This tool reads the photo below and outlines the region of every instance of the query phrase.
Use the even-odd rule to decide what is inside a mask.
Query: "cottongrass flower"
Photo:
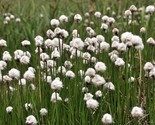
[[[151,45],[155,45],[155,40],[151,37],[147,39],[147,43]]]
[[[59,20],[56,19],[52,19],[50,22],[51,26],[54,27],[60,26],[58,25],[60,24]]]
[[[104,23],[102,23],[100,28],[105,31],[108,30],[108,25]]]
[[[43,51],[44,50],[40,47],[38,47],[35,49],[35,53],[39,53],[38,52],[42,53]]]
[[[101,76],[97,74],[92,78],[92,83],[97,87],[103,85],[105,83],[105,79]]]
[[[91,62],[95,64],[97,62],[97,58],[95,57],[91,57]]]
[[[76,38],[80,37],[79,36],[77,29],[74,29],[72,32],[73,39]]]
[[[56,67],[56,61],[52,60],[47,60],[47,66],[48,68],[52,68]]]
[[[71,69],[73,65],[71,61],[66,60],[64,63],[64,65],[67,69]]]
[[[57,49],[56,47],[52,53],[51,52],[51,57],[52,59],[56,59],[60,57],[60,53]]]
[[[73,79],[75,77],[75,73],[73,71],[69,70],[70,71],[67,71],[65,75],[67,75],[65,76],[71,79]]]
[[[102,16],[102,20],[104,23],[108,23],[109,17],[107,15],[103,15],[105,16]]]
[[[112,82],[106,82],[104,85],[104,87],[110,90],[115,90],[115,87]]]
[[[144,70],[147,72],[148,72],[154,68],[153,64],[150,62],[146,62],[144,66]]]
[[[50,29],[48,29],[46,33],[47,37],[50,38],[54,38],[55,37],[55,33]]]
[[[29,51],[25,51],[23,55],[28,57],[31,58],[31,53]]]
[[[70,46],[71,46],[77,49],[82,50],[84,46],[84,42],[80,39],[82,38],[75,38],[70,42]]]
[[[51,84],[52,80],[52,77],[50,76],[44,76],[47,77],[47,81],[46,82],[50,84]]]
[[[112,41],[111,47],[114,48],[118,48],[119,44],[119,41]]]
[[[110,56],[110,60],[113,62],[114,62],[118,59],[116,58],[119,58],[117,54],[113,54]]]
[[[24,107],[25,105],[25,110],[28,111],[33,108],[33,105],[30,103],[25,103]]]
[[[70,46],[64,43],[63,44],[63,50],[69,52],[70,48]]]
[[[43,43],[43,37],[39,35],[35,37],[35,43],[36,47],[41,47],[41,46]]]
[[[131,113],[132,117],[137,117],[135,118],[140,117],[144,116],[144,112],[142,108],[140,107],[135,106],[134,108],[133,106]]]
[[[60,82],[60,78],[56,78],[52,81],[51,85],[51,89],[55,90],[59,90],[64,87],[63,86],[63,85],[61,81]]]
[[[117,28],[113,28],[112,32],[113,32],[114,35],[118,35],[119,33],[119,29]]]
[[[59,18],[59,19],[61,23],[65,23],[68,22],[68,17],[65,15],[61,15]]]
[[[59,73],[66,74],[66,68],[63,66],[59,66],[57,72]]]
[[[131,5],[129,8],[129,9],[132,13],[137,11],[137,7],[135,5]]]
[[[85,83],[90,83],[91,81],[91,77],[87,75],[87,77],[86,75],[84,79]]]
[[[93,99],[90,99],[86,101],[87,108],[92,110],[96,110],[99,106],[99,104],[97,100]]]
[[[57,103],[55,102],[59,101],[62,101],[62,99],[59,94],[59,93],[54,92],[53,94],[52,92],[51,98],[51,102]]]
[[[90,93],[85,93],[84,96],[84,100],[86,101],[93,98],[93,95]]]
[[[9,21],[5,20],[4,19],[3,24],[7,25],[5,24],[8,24],[8,22]]]
[[[106,71],[106,65],[102,62],[97,62],[95,65],[95,70],[98,72],[102,72]]]
[[[40,110],[40,114],[41,116],[45,116],[48,112],[46,108],[41,108]]]
[[[112,42],[115,41],[119,42],[120,40],[118,36],[114,35],[115,36],[112,36],[111,40]],[[122,37],[122,36],[121,35],[121,37]]]
[[[30,46],[31,45],[30,41],[26,40],[24,40],[21,42],[22,46],[27,47],[25,46]]]
[[[135,78],[131,76],[128,80],[129,83],[133,83],[135,80]]]
[[[23,78],[27,80],[31,80],[35,78],[35,73],[33,71],[29,70],[25,71],[25,72],[23,76]]]
[[[88,87],[83,87],[82,89],[82,93],[88,93],[89,90]]]
[[[140,33],[144,34],[145,32],[146,34],[146,29],[147,28],[143,27],[140,29]]]
[[[26,85],[26,79],[22,78],[23,79],[20,79],[18,83],[20,85],[24,85],[22,86]]]
[[[102,120],[101,120],[103,124],[108,125],[108,124],[112,124],[113,122],[112,116],[109,114],[107,113],[103,115]]]
[[[7,43],[4,39],[0,39],[0,47],[7,47]]]
[[[15,60],[19,60],[24,54],[25,53],[21,50],[15,50],[14,53],[14,58]]]
[[[148,7],[147,5],[145,12],[150,14],[154,12],[155,10],[155,9],[154,5],[149,5]]]
[[[60,38],[67,38],[69,34],[68,31],[67,31],[64,29],[60,29],[59,32],[56,33],[56,35]]]
[[[104,42],[105,41],[105,37],[102,35],[97,35],[96,38],[98,43]]]
[[[136,35],[133,35],[132,39],[132,43],[134,46],[136,50],[143,50],[144,48],[143,42],[141,37]]]
[[[47,61],[49,59],[49,55],[46,53],[41,53],[40,55],[40,59],[43,61]]]
[[[133,37],[133,34],[130,32],[125,32],[121,34],[121,41],[125,43],[131,41],[132,41]]]
[[[128,18],[130,18],[132,14],[130,10],[126,10],[124,13],[124,16]]]
[[[69,101],[69,98],[65,98],[64,101],[66,103],[70,102]]]
[[[37,121],[35,117],[36,116],[30,115],[26,117],[26,119],[25,123],[29,125],[37,125]]]
[[[90,16],[89,12],[87,12],[84,14],[85,17],[89,17]]]
[[[75,14],[74,17],[74,21],[79,22],[83,21],[82,20],[82,16],[79,14]]]
[[[6,82],[11,82],[12,81],[12,78],[9,75],[5,75],[3,76],[3,81],[5,84]],[[1,74],[2,75],[2,74]],[[2,76],[1,77],[2,77]]]
[[[8,74],[11,78],[16,79],[18,80],[20,77],[20,71],[14,68],[10,69],[12,70],[9,70]]]
[[[0,61],[0,70],[4,70],[7,66],[7,63],[4,61]]]
[[[9,85],[9,89],[12,93],[13,92],[16,90],[14,87],[10,86]]]
[[[93,53],[94,51],[94,54],[96,49],[93,45],[89,45],[87,48],[88,51]]]
[[[79,75],[82,79],[85,73],[84,70],[80,69],[78,72]]]
[[[127,50],[127,44],[126,44],[122,42],[123,43],[119,43],[117,47],[117,50],[120,52],[126,52]],[[132,47],[132,42],[131,45]]]
[[[96,18],[100,18],[101,16],[101,12],[97,11],[94,13],[94,15]]]
[[[113,17],[109,17],[109,20],[108,21],[110,26],[113,26],[111,25],[115,23],[115,19]]]
[[[88,68],[85,73],[86,76],[94,77],[96,73],[95,69],[91,68]]]
[[[108,51],[110,47],[110,44],[104,41],[100,43],[100,50],[104,51]]]
[[[88,61],[88,59],[89,61],[91,57],[90,53],[86,52],[82,54],[82,57],[83,59]]]
[[[5,61],[11,61],[12,59],[12,57],[8,51],[4,51],[3,54],[2,59]]]
[[[20,58],[20,63],[23,64],[29,64],[30,60],[31,59],[27,56],[25,55]]]
[[[15,20],[18,24],[19,22],[20,24],[21,20],[20,18],[16,18]]]
[[[72,59],[74,57],[81,57],[82,53],[81,51],[76,49],[77,48],[71,47],[73,48],[70,48],[71,55],[70,58]]]
[[[31,82],[30,86],[32,90],[35,90],[36,88],[36,86],[32,83]]]
[[[11,20],[9,16],[7,16],[4,18],[6,19],[4,20],[9,22]]]
[[[115,65],[119,67],[120,67],[125,65],[125,63],[123,59],[118,57],[115,62]]]
[[[28,71],[29,70],[35,73],[36,72],[35,68],[31,67],[28,67]]]
[[[12,114],[13,108],[12,106],[8,106],[6,109],[6,112],[10,114],[11,112]]]
[[[96,97],[98,97],[98,98],[102,97],[102,91],[99,90],[95,92]]]

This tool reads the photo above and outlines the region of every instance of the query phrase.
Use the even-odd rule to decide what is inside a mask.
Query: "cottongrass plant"
[[[141,125],[154,123],[155,99],[154,100],[155,64],[155,47],[154,32],[149,30],[154,26],[153,22],[155,9],[154,5],[150,5],[145,8],[138,8],[138,6],[132,5],[121,13],[122,15],[112,12],[112,8],[107,8],[108,13],[102,13],[102,11],[97,11],[92,14],[88,12],[84,16],[76,13],[69,15],[61,15],[48,20],[49,25],[46,26],[46,30],[43,28],[42,32],[36,33],[28,33],[22,40],[18,41],[20,44],[16,46],[12,46],[12,40],[10,35],[5,41],[2,36],[0,40],[0,84],[0,102],[2,102],[2,111],[0,115],[1,119],[0,124],[7,124],[12,125],[16,124],[41,125],[72,125],[76,124],[81,125],[98,125],[103,124],[107,125],[112,124],[122,125],[124,124]],[[16,19],[15,27],[20,22],[22,27],[24,19],[16,17],[13,14],[5,13],[3,19],[5,27],[9,26],[11,31],[11,21]],[[24,36],[27,30],[20,33]],[[46,15],[41,18],[46,18]],[[37,21],[36,24],[39,28]]]

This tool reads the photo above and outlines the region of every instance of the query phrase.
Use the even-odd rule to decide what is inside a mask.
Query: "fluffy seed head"
[[[86,101],[87,108],[94,110],[96,110],[98,108],[99,104],[97,100],[93,99],[90,99]]]
[[[135,106],[135,108],[134,106],[131,112],[132,117],[142,117],[144,115],[143,111],[144,110],[140,107]]]
[[[113,122],[112,116],[109,114],[107,113],[103,115],[102,119],[102,123],[108,125],[108,124],[112,124]]]
[[[30,116],[26,117],[26,122],[25,123],[29,125],[37,125],[37,121],[35,117],[32,115],[28,115]]]

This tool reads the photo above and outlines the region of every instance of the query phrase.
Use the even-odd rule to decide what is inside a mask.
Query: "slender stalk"
[[[38,82],[39,86],[38,84],[39,94],[39,95],[40,105],[42,100],[41,89],[41,72],[40,59],[40,47],[38,47],[38,76],[39,74]]]
[[[139,52],[139,78],[138,80],[139,84],[138,91],[139,103],[140,101],[141,94],[141,90],[142,78],[142,55],[140,50]]]

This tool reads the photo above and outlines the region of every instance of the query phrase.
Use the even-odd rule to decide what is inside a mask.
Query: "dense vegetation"
[[[54,1],[46,0],[16,0],[12,1],[8,0],[1,0],[0,7],[0,99],[1,105],[0,122],[1,125],[22,125],[26,124],[31,125],[96,125],[104,124],[129,125],[142,125],[155,124],[155,98],[155,41],[155,19],[154,15],[155,11],[154,1],[138,0],[124,1],[118,0],[108,1],[98,0],[97,2],[94,0],[87,1],[79,0],[80,1],[72,0],[52,0]]]

